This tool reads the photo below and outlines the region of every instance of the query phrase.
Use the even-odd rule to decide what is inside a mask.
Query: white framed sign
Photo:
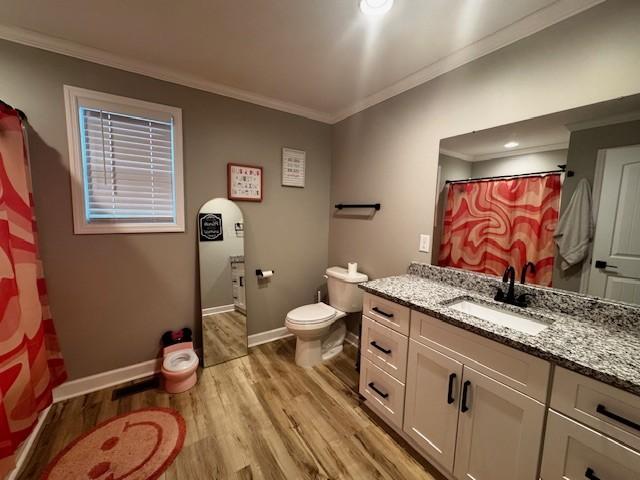
[[[282,149],[282,185],[303,188],[305,185],[306,151],[304,151],[287,148],[286,147]]]

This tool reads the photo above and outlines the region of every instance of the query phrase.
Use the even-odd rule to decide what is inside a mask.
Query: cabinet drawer
[[[394,426],[398,429],[402,428],[404,404],[404,384],[400,382],[376,366],[365,357],[361,357],[360,385],[359,388],[361,394],[367,399],[367,405],[383,416]]]
[[[552,410],[549,410],[542,465],[541,480],[583,480],[587,478],[606,480],[637,480],[640,476],[640,453],[633,450],[598,432],[582,425]]]
[[[446,323],[437,319],[416,311],[411,311],[411,338],[467,365],[482,373],[540,401],[546,403],[549,384],[550,363],[546,361]]]
[[[363,300],[363,314],[377,321],[383,325],[405,335],[409,335],[409,329],[410,309],[406,307],[376,296],[366,293]]]
[[[640,397],[563,368],[556,368],[554,378],[551,399],[551,407],[560,412],[600,431],[640,451]]]
[[[406,378],[407,355],[408,343],[408,337],[394,331],[372,320],[365,316],[362,316],[362,339],[361,350],[368,360],[398,380],[404,383]]]

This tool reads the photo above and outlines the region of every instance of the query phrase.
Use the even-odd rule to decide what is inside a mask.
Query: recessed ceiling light
[[[504,145],[505,148],[514,148],[520,145],[518,144],[520,143],[513,141],[511,141],[505,144]]]
[[[367,15],[374,16],[380,16],[385,14],[393,7],[394,0],[360,0],[360,8],[363,13]]]

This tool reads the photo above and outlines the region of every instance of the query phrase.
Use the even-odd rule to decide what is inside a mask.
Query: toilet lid
[[[194,350],[190,349],[182,349],[184,350],[178,350],[170,353],[164,358],[163,367],[166,371],[177,372],[188,370],[198,364],[199,360]]]
[[[287,320],[293,323],[304,324],[311,324],[324,322],[336,316],[336,310],[332,307],[323,303],[316,303],[299,307],[289,312],[287,316]]]

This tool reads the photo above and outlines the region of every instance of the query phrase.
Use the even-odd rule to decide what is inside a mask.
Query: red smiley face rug
[[[153,480],[158,478],[173,461],[183,446],[186,431],[184,419],[174,410],[162,408],[148,408],[127,413],[107,420],[74,441],[58,454],[43,473],[42,480],[70,480],[74,479],[93,480]]]

